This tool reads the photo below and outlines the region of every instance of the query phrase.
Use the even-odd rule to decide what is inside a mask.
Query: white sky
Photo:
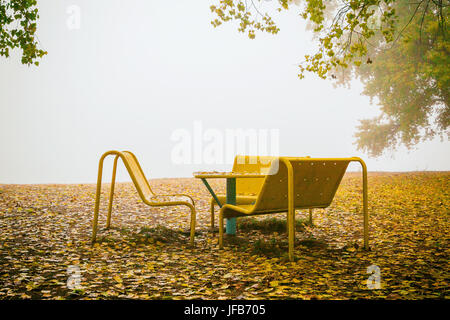
[[[372,159],[356,150],[353,137],[359,120],[376,116],[378,108],[361,95],[362,85],[355,81],[351,89],[335,88],[328,82],[311,75],[302,81],[297,78],[297,66],[304,54],[313,53],[315,48],[303,20],[293,12],[274,15],[282,31],[276,36],[258,34],[256,40],[251,41],[243,34],[239,34],[234,23],[214,29],[211,25],[210,1],[135,1],[125,0],[67,1],[40,0],[39,38],[47,54],[38,68],[22,66],[17,55],[9,59],[0,58],[0,183],[66,183],[95,182],[99,156],[108,149],[131,150],[136,154],[148,178],[173,177],[189,177],[193,171],[204,169],[226,169],[231,165],[176,165],[171,159],[171,151],[176,143],[169,138],[176,129],[193,130],[194,121],[201,121],[204,128],[221,130],[242,128],[263,129],[280,129],[280,155],[334,157],[359,156],[366,160],[370,171],[450,170],[450,143],[437,140],[419,144],[415,150],[407,151],[403,148],[382,158]],[[81,29],[68,30],[66,8],[74,4],[81,7]],[[118,177],[119,181],[130,181],[122,168]]]

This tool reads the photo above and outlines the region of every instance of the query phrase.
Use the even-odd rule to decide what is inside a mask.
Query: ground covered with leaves
[[[103,189],[98,241],[93,247],[90,242],[95,190],[95,185],[0,185],[0,299],[237,299],[351,299],[355,298],[384,299],[399,299],[450,298],[449,281],[449,189],[450,173],[446,172],[420,173],[369,173],[370,252],[362,250],[362,190],[359,174],[346,174],[330,208],[314,210],[312,226],[305,211],[297,211],[295,262],[287,261],[287,241],[285,214],[238,219],[238,231],[236,237],[226,237],[224,250],[218,250],[218,233],[209,229],[209,194],[199,180],[191,179],[159,179],[149,181],[157,193],[183,192],[193,196],[198,211],[195,248],[189,247],[189,209],[184,207],[154,208],[143,205],[131,183],[121,183],[116,186],[111,229],[105,230],[108,184]],[[367,280],[373,274],[367,273],[368,266],[379,267],[381,289],[368,289]],[[210,181],[214,189],[223,190],[223,185],[216,181]],[[74,275],[82,282],[73,287]]]

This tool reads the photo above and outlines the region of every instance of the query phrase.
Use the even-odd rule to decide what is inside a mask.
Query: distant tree
[[[9,1],[0,0],[0,55],[6,57],[10,57],[10,50],[18,48],[22,51],[22,55],[21,62],[28,65],[32,64],[39,65],[38,59],[43,57],[47,52],[39,48],[38,41],[35,34],[37,26],[38,15],[37,2],[34,0],[13,0]]]
[[[305,56],[305,60],[299,64],[299,77],[303,78],[306,72],[312,72],[324,79],[331,79],[336,85],[348,85],[351,78],[359,78],[365,86],[363,93],[372,98],[377,98],[381,107],[381,115],[374,119],[361,120],[356,137],[357,147],[373,156],[379,156],[388,148],[394,149],[401,144],[411,147],[420,141],[439,135],[443,137],[449,135],[450,109],[450,76],[449,69],[450,65],[448,31],[447,23],[450,4],[449,0],[418,0],[414,1],[398,0],[278,0],[278,11],[289,10],[294,4],[302,5],[301,16],[308,21],[308,27],[312,29],[319,46],[315,54]],[[229,0],[219,0],[217,4],[210,7],[217,17],[211,23],[216,27],[225,22],[235,20],[239,21],[239,31],[247,33],[249,38],[254,39],[257,31],[277,34],[279,29],[273,19],[264,9],[265,3],[258,0],[237,1]]]

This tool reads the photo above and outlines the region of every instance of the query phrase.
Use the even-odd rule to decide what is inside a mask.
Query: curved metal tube
[[[361,158],[357,157],[353,157],[354,161],[358,162],[360,163],[362,168],[363,190],[363,210],[364,220],[363,224],[364,232],[364,248],[365,250],[369,250],[369,227],[368,223],[369,219],[368,208],[368,184],[367,171],[367,167],[365,163]]]
[[[145,177],[138,161],[134,154],[129,151],[119,152],[121,151],[112,150],[104,153],[101,157],[99,161],[97,183],[95,204],[93,222],[92,243],[95,242],[98,229],[98,219],[101,191],[103,164],[105,158],[110,155],[115,155],[110,193],[109,197],[108,212],[106,227],[110,228],[112,207],[118,158],[121,158],[130,175],[139,195],[144,203],[150,206],[172,206],[183,205],[189,207],[191,212],[190,233],[190,242],[192,246],[194,244],[196,217],[195,203],[191,196],[184,194],[172,194],[166,196],[184,196],[189,198],[192,203],[181,201],[157,202],[152,202],[147,199],[146,198],[130,165],[124,154],[127,153],[133,157],[142,176]],[[147,179],[144,178],[146,185],[152,194],[155,195],[150,187]]]
[[[281,158],[281,159],[286,165],[288,173],[288,214],[287,218],[288,230],[289,254],[289,260],[292,261],[294,260],[295,226],[295,219],[294,196],[294,180],[292,164],[290,163],[289,159]],[[369,251],[369,229],[368,222],[369,218],[368,213],[368,190],[367,167],[365,163],[361,158],[357,157],[353,157],[348,160],[358,162],[362,165],[363,194],[363,216],[364,244],[364,249]],[[310,208],[310,221],[312,221],[312,213]]]

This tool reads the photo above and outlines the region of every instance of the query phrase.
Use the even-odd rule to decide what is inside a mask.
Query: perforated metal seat
[[[368,249],[368,224],[367,201],[367,170],[362,158],[337,158],[327,159],[281,157],[273,160],[269,173],[264,180],[261,189],[253,206],[232,205],[227,204],[222,207],[219,214],[219,246],[223,249],[223,219],[228,218],[284,212],[288,212],[289,259],[293,260],[294,230],[295,209],[327,208],[331,203],[350,161],[356,161],[362,164],[363,170],[363,196],[364,218],[364,246]]]
[[[270,169],[272,160],[277,158],[270,156],[245,156],[237,155],[234,160],[232,172],[266,174]],[[264,180],[260,178],[236,178],[236,203],[240,205],[254,204],[261,189]],[[211,228],[214,228],[214,206],[218,204],[213,197],[210,200]],[[217,194],[217,197],[221,204],[226,203],[226,194]]]

